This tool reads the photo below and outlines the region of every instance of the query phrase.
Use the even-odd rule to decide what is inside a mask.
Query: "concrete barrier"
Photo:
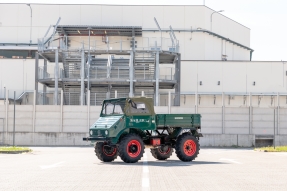
[[[101,110],[101,106],[73,106],[41,105],[34,106],[28,105],[16,105],[15,133],[15,143],[18,145],[84,145],[88,144],[81,139],[88,135],[89,128],[98,118]],[[199,107],[198,111],[202,116],[202,128],[201,132],[204,136],[200,141],[201,146],[237,146],[250,147],[255,145],[255,135],[274,135],[274,114],[272,108],[254,108],[251,114],[248,107],[230,107],[223,110],[222,107]],[[6,105],[0,105],[0,118],[4,118],[4,125],[0,119],[0,143],[8,144],[12,144],[13,126],[13,106],[9,105],[6,110]],[[275,131],[275,141],[276,145],[287,145],[287,121],[286,117],[287,112],[287,108],[279,108],[279,116],[276,112]],[[177,107],[171,107],[171,113],[194,113],[195,108]],[[168,113],[168,106],[160,106],[155,108],[156,113]],[[35,111],[35,117],[33,114]]]

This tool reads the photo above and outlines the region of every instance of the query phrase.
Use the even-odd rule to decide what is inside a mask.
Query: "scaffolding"
[[[155,106],[159,105],[159,89],[173,90],[180,93],[180,62],[179,43],[171,29],[171,39],[142,37],[142,28],[137,26],[122,26],[62,25],[58,25],[58,21],[51,36],[38,39],[38,51],[36,55],[35,88],[38,93],[38,83],[43,84],[43,95],[46,95],[47,87],[54,88],[54,104],[59,105],[59,88],[63,89],[63,104],[70,105],[101,104],[103,99],[114,97],[115,91],[117,92],[117,97],[130,97],[142,95],[143,90],[146,96],[153,97]],[[44,65],[39,67],[39,55],[44,59]],[[176,96],[175,106],[180,104],[180,96]],[[89,104],[86,96],[89,91],[91,93]]]

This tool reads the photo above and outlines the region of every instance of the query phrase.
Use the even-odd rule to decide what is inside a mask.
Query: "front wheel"
[[[100,160],[104,162],[111,162],[117,158],[118,154],[118,148],[117,150],[116,146],[110,146],[106,144],[103,142],[97,142],[95,146],[95,151],[96,155],[98,158]]]
[[[185,162],[187,162],[191,161],[195,159],[199,153],[199,144],[197,139],[193,136],[189,134],[181,134],[177,139],[175,148],[176,150],[177,157],[181,160]]]
[[[160,146],[162,147],[155,148],[151,148],[151,153],[153,157],[159,160],[165,160],[167,159],[172,155],[173,149],[171,146]]]
[[[119,146],[119,155],[124,162],[129,163],[135,163],[139,161],[143,155],[144,151],[145,148],[142,140],[141,137],[133,133],[129,134],[128,134],[121,139]]]

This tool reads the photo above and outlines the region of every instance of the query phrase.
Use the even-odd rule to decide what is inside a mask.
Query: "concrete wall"
[[[59,5],[31,4],[33,12],[32,25],[32,42],[37,44],[37,39],[44,36],[50,25],[54,25],[60,16],[61,18],[60,25],[84,25],[129,26],[142,26],[143,29],[151,29],[155,32],[143,32],[143,37],[161,37],[154,20],[155,16],[162,30],[163,29],[169,29],[170,24],[173,28],[176,36],[179,41],[180,45],[181,58],[188,60],[221,60],[221,54],[228,54],[228,60],[249,60],[249,51],[233,45],[205,33],[180,32],[176,30],[195,30],[199,28],[207,30],[211,30],[210,16],[213,10],[205,6],[152,6],[144,5],[140,6],[118,5]],[[25,4],[1,4],[0,9],[0,43],[29,43],[30,37],[30,8]],[[232,40],[249,47],[250,45],[250,29],[220,14],[213,14],[212,31]],[[170,38],[169,33],[163,32],[163,38]],[[136,39],[140,42],[142,40]]]
[[[97,106],[40,106],[16,105],[15,131],[16,145],[86,145],[87,143],[82,141],[82,137],[87,136],[89,127],[98,119],[101,107]],[[198,111],[202,116],[202,127],[201,132],[205,136],[200,140],[201,146],[230,146],[234,145],[243,146],[251,146],[255,144],[255,136],[258,135],[272,136],[274,132],[274,108],[262,107],[253,107],[205,106],[198,106]],[[276,144],[279,145],[287,144],[287,106],[275,107],[275,124]],[[0,118],[4,118],[4,124],[0,119],[0,142],[7,144],[12,144],[13,130],[13,106],[9,105],[7,114],[8,118],[6,127],[6,107],[0,104]],[[171,113],[195,113],[195,108],[171,107]],[[168,107],[165,106],[155,107],[156,113],[168,113]]]

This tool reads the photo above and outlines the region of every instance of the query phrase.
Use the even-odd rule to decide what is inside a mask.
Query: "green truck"
[[[199,153],[199,138],[203,135],[197,130],[201,129],[201,114],[155,114],[152,98],[142,97],[134,97],[132,98],[124,98],[108,99],[103,101],[100,117],[90,128],[89,133],[89,137],[84,137],[83,141],[90,141],[94,144],[96,156],[103,162],[110,162],[114,160],[119,156],[125,163],[134,163],[141,159],[145,148],[150,148],[152,156],[159,160],[165,160],[171,156],[174,149],[176,154],[179,159],[186,162],[194,160]]]

